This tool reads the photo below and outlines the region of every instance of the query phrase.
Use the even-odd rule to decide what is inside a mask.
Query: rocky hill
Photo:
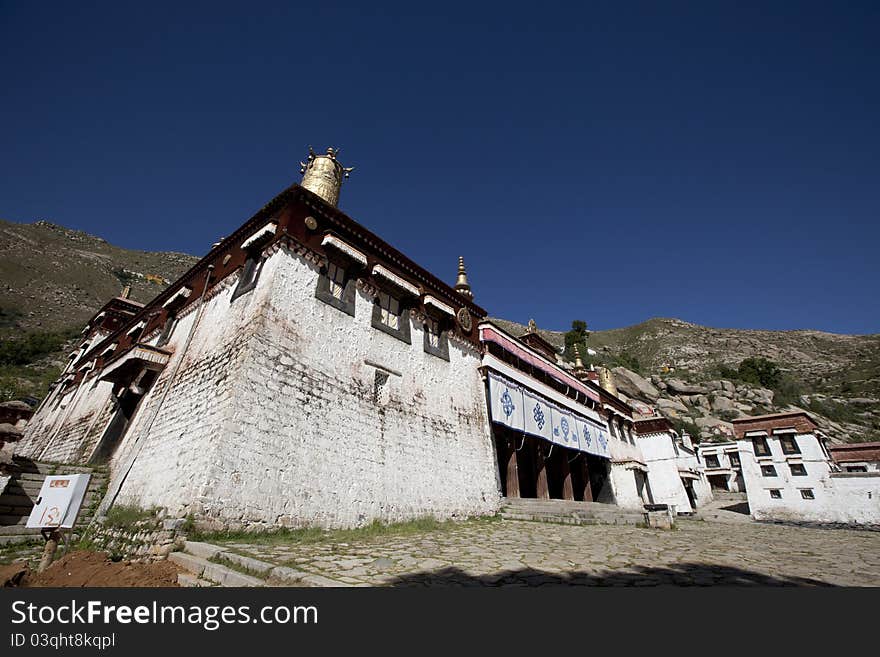
[[[85,322],[109,299],[120,294],[124,286],[131,286],[131,298],[143,302],[150,300],[198,260],[193,256],[177,253],[161,253],[129,250],[111,245],[101,238],[43,221],[27,224],[0,221],[0,336],[0,401],[24,397],[41,398],[45,393],[48,385],[58,374],[72,340],[78,335]]]
[[[136,251],[113,246],[101,238],[43,221],[27,224],[0,221],[0,301],[0,327],[22,331],[61,331],[84,323],[106,300],[118,295],[124,286],[131,285],[131,298],[143,302],[150,300],[168,284],[196,262],[197,258],[186,254]]]
[[[719,329],[701,326],[676,319],[657,318],[626,328],[592,332],[586,342],[593,352],[584,361],[611,367],[620,392],[634,401],[648,404],[704,439],[721,439],[730,432],[730,419],[800,407],[812,413],[834,441],[880,440],[880,335],[841,335],[808,330],[786,331]],[[779,369],[771,385],[762,385],[742,372],[741,363],[756,358],[772,362]],[[544,337],[563,350],[565,333],[557,331],[540,331]],[[523,325],[497,319],[500,324],[515,334],[526,331]]]

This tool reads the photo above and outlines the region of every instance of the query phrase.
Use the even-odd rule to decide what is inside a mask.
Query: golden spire
[[[575,363],[575,369],[584,369],[584,365],[582,359],[578,345],[574,343]]]
[[[464,259],[461,255],[459,259],[457,280],[454,289],[462,296],[470,300],[473,300],[473,295],[470,284],[469,284],[465,267]]]
[[[328,203],[334,206],[338,204],[343,179],[348,178],[354,167],[344,167],[338,162],[337,157],[340,149],[328,148],[325,155],[317,155],[309,146],[309,155],[306,162],[300,162],[301,167],[300,171],[303,175],[301,186],[318,195]]]

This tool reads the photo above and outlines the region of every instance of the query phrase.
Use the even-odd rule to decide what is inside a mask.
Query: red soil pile
[[[27,572],[18,585],[24,587],[177,587],[177,577],[179,570],[174,564],[168,561],[162,561],[146,563],[136,563],[124,561],[114,562],[104,552],[74,551],[56,561],[42,573]]]

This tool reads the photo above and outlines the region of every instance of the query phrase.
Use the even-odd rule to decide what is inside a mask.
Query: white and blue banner
[[[517,430],[525,431],[523,389],[519,386],[501,378],[490,375],[489,382],[490,406],[493,421]]]
[[[565,447],[610,459],[608,447],[608,434],[606,428],[550,401],[542,395],[510,381],[490,371],[488,375],[492,421]]]
[[[537,436],[549,441],[553,440],[551,421],[551,406],[543,397],[536,395],[525,389],[523,389],[523,396],[525,407],[525,421],[524,432],[532,435]]]
[[[579,420],[578,423],[580,431],[581,449],[589,453],[606,458],[610,458],[610,452],[608,446],[608,434],[604,427],[600,427],[595,423],[588,421]]]

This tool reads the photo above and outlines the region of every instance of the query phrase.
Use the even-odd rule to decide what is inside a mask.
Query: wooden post
[[[58,546],[58,542],[60,539],[60,532],[56,529],[52,529],[50,530],[44,530],[43,534],[46,539],[46,542],[41,560],[38,566],[37,572],[43,572],[52,562]]]
[[[549,489],[547,475],[547,467],[543,447],[539,441],[536,441],[535,449],[536,479],[536,497],[539,499],[549,499]]]
[[[593,500],[592,490],[590,482],[590,476],[586,454],[581,454],[581,466],[583,470],[583,486],[584,484],[583,499],[586,502],[592,502]]]
[[[519,476],[518,472],[517,453],[515,445],[512,440],[508,440],[509,453],[507,458],[506,469],[506,486],[505,495],[509,498],[520,498]]]
[[[562,495],[563,499],[572,501],[575,499],[574,494],[571,470],[566,451],[564,450],[561,454],[561,472],[563,479]]]

